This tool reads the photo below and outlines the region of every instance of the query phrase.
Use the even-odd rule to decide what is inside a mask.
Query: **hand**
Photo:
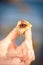
[[[28,65],[34,60],[35,60],[34,50],[33,49],[31,37],[31,29],[27,30],[25,33],[25,41],[19,46],[16,45],[14,41],[19,34],[16,32],[16,28],[15,28],[6,36],[8,37],[6,37],[2,40],[0,42],[0,65],[13,65],[11,64],[16,65]]]

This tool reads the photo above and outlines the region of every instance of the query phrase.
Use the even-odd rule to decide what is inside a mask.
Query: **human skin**
[[[0,41],[0,65],[30,65],[32,61],[36,60],[35,59],[34,50],[33,49],[32,40],[31,36],[32,36],[31,32],[31,28],[26,31],[25,30],[24,36],[25,34],[25,39],[20,46],[17,46],[15,42],[15,39],[18,38],[16,37],[20,35],[16,32],[16,26],[4,39]]]

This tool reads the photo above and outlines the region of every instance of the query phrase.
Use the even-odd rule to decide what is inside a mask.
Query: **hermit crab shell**
[[[18,29],[16,29],[19,34],[21,35],[22,34],[27,30],[33,26],[27,21],[25,20],[22,20],[18,21],[16,28]]]

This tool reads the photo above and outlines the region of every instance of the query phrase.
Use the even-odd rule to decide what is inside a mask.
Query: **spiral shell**
[[[19,23],[17,25],[16,29],[17,27],[17,32],[21,35],[22,34],[28,29],[33,26],[27,21],[25,20],[21,20],[17,22]]]

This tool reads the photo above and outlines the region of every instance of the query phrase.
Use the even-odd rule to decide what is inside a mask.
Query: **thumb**
[[[2,41],[1,39],[0,50],[0,54],[2,55],[6,55],[9,44],[13,43],[13,41],[18,35],[17,31],[16,33],[16,28],[14,28]],[[1,54],[1,52],[2,52],[2,53]]]
[[[13,43],[13,41],[18,35],[17,31],[16,33],[16,28],[14,28],[6,37],[2,40],[1,41],[2,44],[0,45],[5,45],[5,48],[7,46],[8,48],[9,44]]]
[[[11,39],[9,40],[12,41],[16,39],[16,38],[19,34],[17,32],[16,27],[8,34],[7,39]]]

